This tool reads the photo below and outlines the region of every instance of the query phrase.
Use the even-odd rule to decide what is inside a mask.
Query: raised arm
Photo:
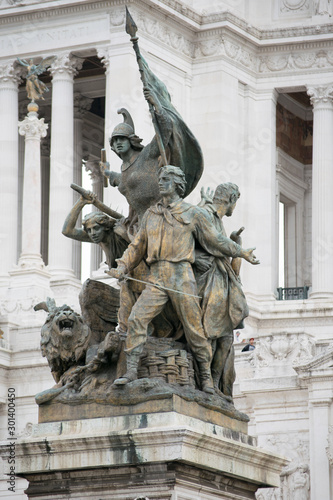
[[[72,239],[84,242],[92,242],[87,233],[83,229],[75,227],[79,216],[82,210],[85,205],[93,203],[95,195],[92,192],[90,198],[81,196],[80,197],[75,204],[66,218],[62,230],[62,234]]]
[[[167,147],[170,140],[173,128],[171,119],[168,115],[164,110],[158,98],[157,94],[153,90],[148,87],[144,87],[144,96],[148,103],[150,103],[153,107],[156,120],[157,121],[161,139],[165,148]],[[150,144],[152,149],[152,153],[156,156],[161,155],[157,140],[156,135]]]
[[[256,258],[253,252],[256,248],[244,249],[239,245],[216,230],[214,226],[207,218],[204,212],[204,209],[198,209],[196,216],[195,225],[196,237],[204,249],[209,253],[217,257],[229,256],[230,257],[239,257],[244,259],[253,264],[259,264],[260,262]]]

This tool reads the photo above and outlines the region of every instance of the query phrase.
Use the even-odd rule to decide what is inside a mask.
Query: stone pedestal
[[[67,421],[39,424],[34,427],[31,437],[18,441],[16,446],[17,474],[30,482],[26,492],[29,498],[84,499],[132,500],[143,497],[152,500],[174,500],[255,499],[255,492],[259,487],[280,486],[279,473],[287,461],[283,458],[258,448],[254,439],[242,432],[171,411],[165,412],[92,419]]]

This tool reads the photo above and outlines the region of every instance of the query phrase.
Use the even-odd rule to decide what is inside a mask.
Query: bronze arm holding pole
[[[95,199],[92,204],[97,208],[111,217],[115,219],[120,219],[124,216],[123,215],[113,210],[98,199]],[[73,182],[70,186],[70,187],[77,192],[84,198],[88,198],[89,192],[80,186],[74,183]]]

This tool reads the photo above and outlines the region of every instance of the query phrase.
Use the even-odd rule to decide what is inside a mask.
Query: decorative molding
[[[280,365],[285,365],[285,370],[288,365],[293,366],[310,361],[314,357],[315,351],[315,342],[309,335],[302,333],[297,334],[281,333],[259,338],[258,342],[252,358],[251,363],[256,369],[258,375],[263,367],[272,367]]]
[[[329,462],[331,468],[333,468],[333,426],[331,425],[330,425],[328,430],[328,434],[327,439],[328,445],[326,448],[326,452]]]
[[[109,47],[101,47],[97,49],[97,54],[100,59],[106,70],[106,74],[109,70],[110,66],[110,60]]]
[[[38,116],[36,112],[32,111],[25,117],[23,121],[19,122],[19,134],[26,137],[26,139],[39,137],[39,139],[42,137],[46,137],[47,133],[48,125],[44,123],[44,118],[38,119]]]
[[[138,2],[134,0],[132,6],[140,32],[159,41],[187,57],[196,59],[214,57],[222,57],[243,68],[254,73],[259,72],[261,76],[272,73],[281,72],[288,73],[307,70],[313,71],[332,69],[333,63],[333,40],[317,39],[318,35],[331,34],[331,24],[316,26],[302,26],[270,30],[261,30],[253,27],[232,13],[228,12],[200,16],[189,8],[184,9],[183,3],[169,0],[161,0],[159,12],[155,10],[156,16],[151,15],[152,9],[157,6],[150,0],[141,0],[139,9]],[[89,3],[64,7],[55,10],[51,4],[46,12],[39,10],[37,4],[35,11],[19,16],[17,11],[9,16],[0,17],[0,25],[5,19],[8,24],[12,21],[26,23],[43,20],[46,15],[50,20],[57,15],[87,12],[99,14],[103,8],[110,21],[111,31],[119,32],[124,23],[124,2],[119,0],[100,1],[90,0]],[[109,63],[107,50],[101,48],[98,54],[107,69]],[[75,71],[73,66],[68,66],[68,60],[64,67],[55,63],[53,71]],[[275,41],[281,37],[292,39],[297,37],[293,44],[275,45]],[[295,8],[301,0],[285,0],[285,4]],[[170,18],[176,21],[170,30]],[[169,17],[166,23],[163,12]],[[307,41],[305,37],[316,37]]]
[[[291,12],[294,14],[296,11],[301,12],[309,12],[309,9],[310,5],[309,0],[280,0],[280,12],[283,13],[287,12]]]
[[[74,76],[82,67],[83,62],[82,59],[77,58],[69,53],[63,53],[56,56],[55,60],[50,67],[49,70],[53,77],[57,74],[68,74]]]
[[[83,162],[86,172],[88,172],[91,178],[94,182],[103,182],[104,178],[104,177],[101,171],[99,164],[100,163],[98,159],[96,159],[89,154],[87,158],[83,160]]]
[[[315,15],[319,15],[323,16],[327,15],[331,17],[331,10],[329,5],[330,1],[331,0],[315,0],[314,3],[314,11]]]
[[[0,7],[0,9],[3,9],[15,6],[17,4],[21,3],[21,0],[1,0]]]
[[[9,62],[2,65],[0,65],[0,86],[2,82],[11,82],[16,83],[17,87],[20,81],[20,69],[14,66],[13,62]]]
[[[260,439],[259,446],[289,458],[291,461],[289,465],[283,470],[286,472],[296,466],[297,464],[308,463],[310,458],[309,449],[309,440],[308,433],[303,432],[287,433],[281,433],[277,434],[269,434],[261,437]]]
[[[315,86],[307,87],[307,93],[310,97],[311,104],[313,105],[315,110],[317,104],[322,103],[328,103],[332,104],[333,102],[333,84],[332,84],[328,86]]]
[[[260,488],[255,494],[255,496],[256,500],[281,500],[280,492],[280,488]]]
[[[258,69],[259,73],[272,72],[278,72],[286,70],[322,69],[332,68],[333,64],[333,51],[326,51],[321,49],[317,51],[308,51],[297,54],[291,51],[288,55],[278,54],[280,55],[259,56],[259,65]],[[298,49],[302,49],[301,45]]]
[[[144,32],[149,36],[169,46],[174,50],[181,52],[185,56],[193,58],[194,57],[195,45],[190,35],[186,36],[180,29],[176,30],[174,25],[171,29],[168,24],[161,21],[144,12],[140,9],[136,14],[135,20],[140,32]]]
[[[82,118],[86,112],[90,110],[91,105],[93,101],[93,99],[82,95],[82,94],[78,93],[74,93],[74,118]]]

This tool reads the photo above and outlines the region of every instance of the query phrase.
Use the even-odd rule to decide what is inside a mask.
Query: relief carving
[[[280,4],[280,12],[284,12],[307,11],[309,8],[309,0],[283,0]]]
[[[282,333],[266,337],[261,338],[258,343],[251,362],[253,366],[255,366],[257,372],[259,373],[263,367],[268,367],[283,365],[295,366],[297,364],[306,362],[314,357],[315,343],[307,334],[294,334]]]

